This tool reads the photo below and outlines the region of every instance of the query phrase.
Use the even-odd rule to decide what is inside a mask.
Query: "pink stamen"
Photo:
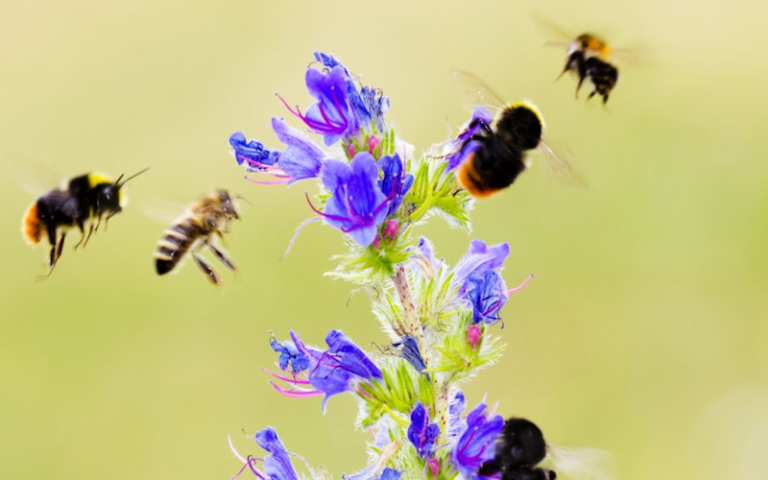
[[[498,301],[491,307],[486,311],[482,312],[482,316],[486,316],[491,313],[496,311],[501,307],[502,301],[505,297],[503,296],[503,292],[500,292]]]
[[[299,118],[306,124],[311,128],[322,132],[323,128],[323,124],[322,124],[306,117],[301,113],[301,111],[297,105],[296,110],[292,109],[282,97],[278,94],[276,94],[281,101],[284,105],[289,111],[291,113]]]
[[[279,169],[279,167],[275,165],[270,165],[261,163],[242,155],[237,156],[243,160],[247,162],[251,165],[259,168],[268,169]]]
[[[284,179],[288,179],[292,178],[288,175],[283,173],[279,173],[265,172],[274,177]]]
[[[309,381],[297,377],[291,378],[286,377],[272,372],[265,368],[261,370],[267,373],[273,377],[295,385],[309,385],[310,383]]]
[[[264,181],[256,180],[247,176],[243,177],[250,182],[255,184],[264,185],[274,185],[285,184],[289,183],[290,179],[290,178],[281,179],[281,180],[268,181]]]
[[[334,215],[326,214],[323,212],[318,210],[312,203],[309,197],[308,192],[305,192],[305,196],[310,207],[314,212],[324,217],[329,219],[339,221],[348,222],[351,220],[348,218]]]
[[[316,390],[287,390],[282,388],[273,382],[270,381],[270,385],[277,391],[281,394],[288,397],[295,398],[303,398],[320,395],[323,395],[323,392]]]
[[[506,296],[508,297],[512,294],[517,292],[523,289],[534,276],[532,273],[529,277],[524,280],[522,284],[515,288],[506,291]]]

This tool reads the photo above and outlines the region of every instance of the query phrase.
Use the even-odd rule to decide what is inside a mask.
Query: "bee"
[[[592,85],[592,90],[588,97],[588,100],[597,94],[601,96],[604,104],[607,103],[610,94],[617,84],[619,76],[617,67],[612,63],[611,56],[612,49],[604,40],[590,33],[586,33],[579,36],[568,45],[566,56],[566,66],[558,78],[570,71],[574,72],[578,77],[576,92],[577,97],[585,79]]]
[[[215,192],[203,195],[196,199],[181,216],[176,219],[169,228],[165,230],[157,246],[155,253],[155,263],[157,275],[164,275],[174,270],[186,255],[190,254],[198,266],[210,281],[217,286],[221,284],[221,279],[214,269],[204,260],[200,257],[199,252],[203,247],[207,247],[226,267],[233,271],[238,270],[232,261],[228,259],[222,251],[213,244],[214,237],[219,237],[223,242],[223,235],[228,232],[230,221],[240,219],[238,206],[233,195],[227,189],[217,189]]]
[[[638,50],[625,48],[615,49],[602,38],[592,33],[585,33],[575,36],[560,27],[540,13],[531,12],[532,17],[549,36],[558,39],[554,41],[547,41],[544,46],[566,47],[566,64],[558,79],[568,72],[573,72],[578,78],[576,93],[577,97],[585,80],[592,85],[592,90],[587,99],[600,94],[605,105],[619,78],[619,71],[614,60],[618,58],[630,61],[638,62]]]
[[[500,475],[501,480],[556,480],[557,474],[554,470],[538,467],[547,457],[562,471],[571,478],[580,479],[595,479],[606,480],[610,478],[608,461],[610,457],[607,453],[599,450],[556,447],[547,444],[539,427],[527,419],[513,417],[506,420],[503,429],[496,441],[494,458],[481,466],[478,475],[483,477]]]
[[[75,250],[81,245],[86,246],[93,232],[97,231],[103,219],[106,227],[108,220],[122,211],[127,203],[127,195],[123,186],[129,181],[147,170],[146,169],[126,179],[122,175],[114,182],[105,175],[98,173],[89,173],[72,178],[61,188],[52,190],[41,196],[29,206],[22,220],[22,233],[25,240],[34,246],[40,243],[45,235],[51,245],[48,263],[48,277],[53,271],[55,266],[62,254],[66,235],[70,228],[77,227],[81,233],[80,241],[74,246]]]
[[[532,151],[539,151],[553,170],[581,183],[573,168],[563,155],[557,154],[544,140],[545,123],[539,110],[531,102],[523,101],[505,104],[495,92],[478,78],[466,72],[454,71],[453,76],[456,84],[464,94],[467,108],[474,109],[473,118],[464,128],[452,145],[453,151],[448,156],[448,165],[457,165],[457,180],[468,193],[475,197],[487,197],[511,185],[529,166],[528,154]]]

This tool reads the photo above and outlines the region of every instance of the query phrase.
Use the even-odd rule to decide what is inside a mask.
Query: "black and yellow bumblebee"
[[[483,463],[477,474],[482,477],[499,477],[503,480],[554,480],[558,477],[556,471],[538,466],[546,459],[551,461],[556,468],[574,480],[588,479],[597,480],[608,480],[612,475],[612,457],[606,452],[594,449],[556,446],[548,445],[540,428],[528,419],[512,417],[506,420],[503,428],[496,441],[493,459]]]
[[[552,40],[546,41],[545,46],[566,47],[566,64],[558,79],[568,72],[573,72],[578,78],[576,90],[576,98],[585,80],[593,86],[588,98],[589,99],[596,95],[601,95],[604,105],[608,100],[609,96],[617,84],[619,77],[619,71],[614,60],[617,55],[629,60],[635,57],[632,49],[614,49],[603,38],[591,33],[586,33],[576,36],[569,33],[541,14],[532,11],[532,16]]]
[[[473,117],[449,148],[448,160],[449,168],[455,167],[458,182],[473,197],[487,197],[511,185],[530,165],[528,154],[532,151],[540,152],[552,170],[582,184],[571,164],[564,156],[555,152],[544,140],[545,123],[539,110],[530,101],[522,101],[506,104],[488,86],[475,76],[466,72],[454,71],[453,77],[464,98],[466,107],[474,112]]]
[[[214,269],[199,255],[199,250],[206,246],[228,268],[233,271],[237,271],[235,264],[226,256],[222,250],[213,244],[214,238],[219,237],[223,242],[223,235],[229,231],[229,223],[234,220],[240,219],[239,208],[234,195],[224,188],[201,196],[192,203],[181,216],[176,219],[169,228],[165,230],[157,246],[155,253],[155,267],[158,275],[164,275],[176,269],[187,254],[191,255],[200,269],[213,284],[220,285],[221,279]]]
[[[601,96],[604,104],[608,101],[609,95],[616,85],[619,77],[618,69],[612,61],[611,56],[611,47],[602,39],[590,33],[585,33],[575,38],[568,46],[566,54],[567,59],[565,67],[560,76],[570,71],[574,72],[578,77],[576,92],[577,97],[585,79],[592,85],[592,90],[587,99],[597,94]]]
[[[109,219],[121,212],[128,202],[124,186],[129,180],[146,171],[146,169],[126,179],[122,175],[114,182],[108,176],[98,173],[89,173],[72,178],[61,188],[52,190],[41,196],[29,206],[22,220],[22,234],[26,241],[34,246],[40,243],[45,235],[51,245],[48,262],[49,276],[62,254],[66,235],[70,228],[77,227],[81,233],[80,241],[75,245],[75,250],[81,245],[86,246],[93,232],[97,231],[103,219],[106,226]]]

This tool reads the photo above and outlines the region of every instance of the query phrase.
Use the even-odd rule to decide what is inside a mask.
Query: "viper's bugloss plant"
[[[380,89],[364,86],[334,56],[316,52],[315,65],[308,68],[304,79],[314,102],[304,109],[280,97],[298,128],[289,126],[284,118],[272,118],[272,128],[283,145],[275,149],[238,132],[229,137],[237,163],[245,167],[248,179],[257,184],[288,184],[314,178],[321,189],[314,197],[306,192],[308,221],[321,221],[339,231],[348,247],[329,276],[345,279],[371,289],[374,315],[390,338],[387,346],[367,353],[339,330],[329,330],[324,347],[313,347],[295,331],[285,341],[271,340],[277,371],[265,370],[276,393],[300,402],[306,397],[323,396],[322,412],[335,394],[355,395],[360,405],[356,428],[373,431],[375,440],[369,444],[370,461],[350,459],[348,480],[375,479],[429,479],[478,478],[481,465],[493,458],[496,439],[504,427],[504,419],[482,403],[467,413],[461,385],[500,358],[504,347],[501,338],[501,311],[510,296],[523,287],[508,289],[501,273],[511,251],[506,243],[491,245],[472,239],[464,256],[453,268],[437,256],[431,242],[414,233],[429,217],[438,216],[469,233],[473,199],[458,186],[454,173],[457,156],[414,155],[414,148],[400,138],[384,119],[390,104]],[[248,471],[263,479],[296,479],[295,455],[288,453],[271,426],[256,433],[256,443],[269,453],[265,458],[243,457],[241,473]],[[309,478],[328,478],[328,474],[307,466]],[[317,136],[314,140],[301,130]]]

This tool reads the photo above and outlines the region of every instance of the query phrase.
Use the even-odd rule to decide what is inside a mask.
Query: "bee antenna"
[[[121,183],[121,180],[124,176],[124,174],[119,177],[115,184],[116,185],[121,187],[122,186],[132,179],[144,173],[149,170],[149,167],[146,168],[131,176],[126,179]]]
[[[236,199],[242,200],[248,204],[248,205],[253,206],[253,205],[248,199],[241,195],[237,193],[234,194],[234,195]]]

